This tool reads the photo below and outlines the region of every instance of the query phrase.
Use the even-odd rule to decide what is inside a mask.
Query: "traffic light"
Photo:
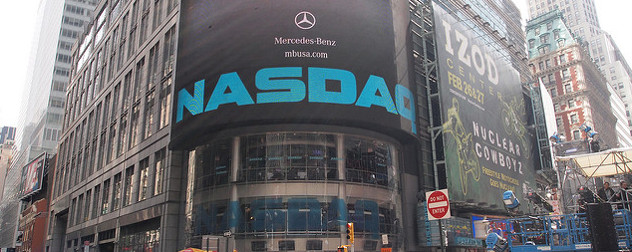
[[[346,229],[347,234],[347,238],[352,245],[354,242],[354,224],[352,223],[347,223],[347,231]]]

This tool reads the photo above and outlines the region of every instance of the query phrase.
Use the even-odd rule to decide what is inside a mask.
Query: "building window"
[[[559,103],[554,103],[554,111],[559,112],[557,111],[561,111],[561,109]]]
[[[164,175],[166,163],[166,151],[167,150],[163,149],[155,153],[155,164],[154,169],[155,167],[154,174],[155,175],[154,182],[154,195],[156,195],[161,194],[164,190]]]
[[[75,225],[82,223],[82,219],[83,203],[84,196],[82,193],[78,198],[77,205],[75,213],[74,221],[75,219]]]
[[[580,131],[578,130],[574,130],[573,133],[573,139],[576,140],[580,140],[581,138]]]
[[[130,149],[136,145],[139,133],[139,113],[140,115],[139,109],[140,111],[139,105],[134,105],[132,109],[132,111],[130,123],[130,129],[129,144],[128,149]]]
[[[575,124],[579,122],[578,119],[578,118],[577,114],[572,114],[570,117],[571,124]]]
[[[165,34],[165,41],[163,57],[163,76],[165,76],[170,73],[172,72],[175,60],[176,38],[175,30],[175,26],[174,26],[168,30]]]
[[[556,123],[557,127],[561,127],[563,124],[562,118],[556,118]]]
[[[529,49],[531,49],[535,47],[535,40],[533,39],[531,39],[528,41],[529,45]]]
[[[148,195],[149,181],[149,158],[144,158],[146,159],[141,160],[139,164],[139,170],[140,174],[139,179],[139,190],[138,201],[141,201],[146,199]]]
[[[114,92],[112,102],[112,111],[111,115],[113,120],[115,120],[118,113],[119,112],[118,105],[121,93],[121,83],[119,82],[114,88]]]
[[[145,62],[144,61],[144,57],[140,60],[139,60],[136,66],[136,70],[134,83],[133,94],[133,102],[137,102],[142,96],[141,95],[141,85],[144,84],[143,80],[143,76],[145,73],[146,75],[144,66]]]
[[[575,106],[575,101],[574,99],[570,99],[569,101],[568,99],[568,107],[570,108],[574,108]]]
[[[169,124],[171,112],[171,89],[172,77],[170,77],[162,83],[161,87],[159,105],[159,113],[158,117],[159,121],[159,129],[163,128]]]
[[[73,198],[71,204],[69,211],[69,218],[68,222],[71,227],[75,222],[73,217],[76,215],[75,213],[77,210],[76,204],[77,200],[77,198]]]
[[[112,125],[114,126],[110,127],[110,134],[109,136],[107,146],[108,144],[108,148],[106,152],[106,163],[109,163],[114,158],[116,153],[113,151],[115,151],[116,131],[116,125]]]
[[[159,43],[156,43],[156,45],[150,49],[149,59],[148,66],[148,72],[147,79],[148,83],[147,90],[148,90],[159,81],[161,76],[160,76],[158,72],[159,56]]]
[[[162,14],[162,5],[163,5],[161,0],[155,0],[154,7],[153,23],[152,28],[155,31],[158,26],[162,21],[161,22]]]
[[[98,215],[99,203],[100,189],[100,185],[97,185],[94,189],[94,193],[93,204],[91,210],[92,218],[96,218]]]
[[[545,66],[548,68],[552,67],[551,66],[551,62],[548,58],[546,61],[545,59]]]
[[[557,95],[557,89],[555,88],[553,88],[549,90],[551,97],[556,97]]]
[[[540,36],[540,42],[543,44],[547,44],[548,42],[549,37],[548,34],[543,34],[545,35]]]
[[[565,78],[565,80],[569,78],[570,78],[570,73],[569,69],[566,69],[562,70],[562,76],[564,80]]]
[[[132,199],[134,184],[134,166],[133,166],[126,168],[125,175],[125,182],[124,189],[123,206],[126,206],[131,204],[132,203]]]
[[[120,208],[122,193],[122,175],[123,174],[119,173],[114,176],[112,192],[112,211],[116,211]]]
[[[543,63],[542,61],[538,63],[540,71],[543,71],[545,69],[544,66],[544,61]]]
[[[569,82],[568,84],[564,84],[564,93],[567,94],[573,92],[573,87]]]
[[[563,54],[559,56],[560,65],[561,64],[563,64],[567,62],[567,59],[565,54]]]
[[[83,221],[86,221],[90,219],[90,212],[91,214],[90,208],[91,210],[90,206],[92,193],[92,190],[88,190],[86,193],[85,204],[85,208],[84,212]]]
[[[109,212],[110,208],[110,181],[109,179],[104,182],[103,183],[103,196],[101,200],[101,214],[105,214]]]
[[[552,22],[548,22],[546,25],[547,30],[551,30],[552,28]]]
[[[121,118],[121,120],[118,137],[117,141],[116,154],[115,158],[121,156],[124,152],[125,148],[127,145],[128,136],[127,135],[128,131],[127,130],[127,121],[126,116],[125,116]]]
[[[145,139],[151,136],[153,132],[154,118],[153,108],[154,106],[154,92],[152,91],[147,95],[145,104],[144,119],[144,124],[145,126],[143,132],[143,139]]]

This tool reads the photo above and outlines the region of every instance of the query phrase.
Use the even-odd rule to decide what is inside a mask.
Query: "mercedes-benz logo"
[[[305,11],[300,11],[295,17],[295,22],[296,26],[300,28],[305,30],[310,29],[315,26],[316,20],[313,14],[309,12]]]

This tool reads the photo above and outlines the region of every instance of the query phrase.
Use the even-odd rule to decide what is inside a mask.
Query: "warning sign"
[[[446,219],[451,217],[450,211],[450,207],[448,195],[448,189],[439,190],[430,192],[426,192],[426,196],[428,216],[428,220]]]

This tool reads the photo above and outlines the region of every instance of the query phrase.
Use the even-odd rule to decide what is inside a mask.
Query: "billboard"
[[[242,126],[291,123],[317,124],[360,127],[386,133],[411,135],[416,134],[414,96],[408,87],[398,84],[395,61],[393,17],[390,1],[371,1],[359,0],[337,1],[278,0],[272,1],[248,0],[243,1],[223,0],[182,1],[180,19],[172,133],[172,146],[180,147],[193,146],[200,136],[219,130]]]
[[[507,190],[513,190],[519,199],[526,195],[527,188],[534,187],[534,163],[532,159],[532,143],[526,128],[526,120],[525,103],[518,71],[511,66],[508,55],[503,55],[499,45],[494,48],[493,43],[476,33],[477,27],[472,28],[464,25],[465,21],[455,18],[445,10],[433,2],[439,70],[442,113],[443,119],[443,134],[447,181],[451,200],[482,202],[502,207],[502,193]]]
[[[42,154],[33,160],[22,169],[21,181],[20,198],[26,197],[42,189],[42,187],[44,170],[47,164],[47,160],[46,153],[42,153]]]

